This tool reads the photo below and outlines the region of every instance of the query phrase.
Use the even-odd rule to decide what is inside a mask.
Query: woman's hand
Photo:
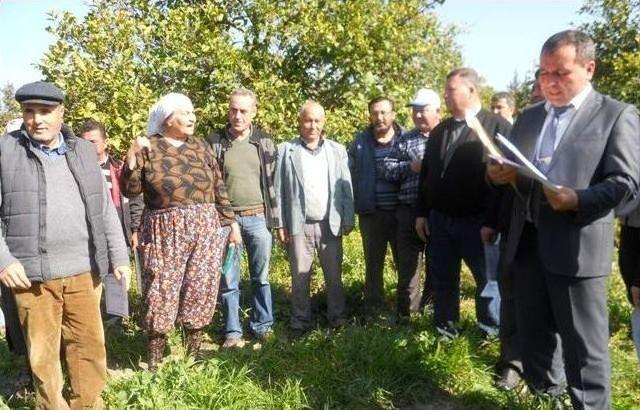
[[[229,243],[232,243],[238,246],[242,244],[242,237],[240,231],[239,226],[237,222],[235,222],[230,225],[231,230],[228,237]]]
[[[149,150],[151,147],[148,137],[144,136],[138,136],[134,142],[130,147],[127,153],[127,162],[128,168],[132,170],[136,168],[137,164],[136,159],[136,155],[141,152],[145,149]]]

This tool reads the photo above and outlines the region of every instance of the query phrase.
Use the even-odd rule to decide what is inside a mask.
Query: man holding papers
[[[495,193],[485,180],[485,163],[487,157],[483,140],[491,140],[497,132],[508,136],[510,126],[506,120],[481,108],[479,93],[479,76],[472,68],[460,68],[448,73],[445,94],[446,105],[453,116],[438,124],[430,133],[421,169],[420,186],[416,224],[417,234],[425,241],[430,241],[431,253],[428,259],[428,268],[434,279],[434,319],[437,330],[445,338],[454,338],[458,333],[456,327],[459,316],[460,268],[463,259],[473,273],[476,284],[476,314],[479,325],[488,333],[496,331],[498,319],[490,310],[491,298],[480,296],[487,282],[484,249],[480,232]],[[467,125],[467,119],[474,126],[480,123],[486,132],[479,134]]]
[[[592,40],[580,31],[568,30],[553,35],[543,45],[540,59],[540,87],[547,102],[531,106],[518,117],[511,135],[511,141],[557,188],[543,187],[540,182],[522,175],[513,167],[492,162],[488,168],[489,177],[497,184],[513,184],[516,190],[505,258],[513,261],[517,327],[521,337],[525,377],[533,389],[559,394],[562,388],[548,379],[551,359],[556,344],[555,331],[561,335],[569,393],[575,408],[610,409],[611,374],[608,345],[607,277],[611,267],[614,221],[613,208],[636,193],[640,171],[640,123],[635,108],[602,95],[591,88],[590,82],[595,70],[595,48]]]

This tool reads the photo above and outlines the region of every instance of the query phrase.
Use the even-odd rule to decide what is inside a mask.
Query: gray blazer
[[[274,184],[277,198],[280,202],[280,212],[282,227],[286,228],[290,235],[302,234],[306,218],[305,203],[301,157],[301,150],[306,149],[302,145],[299,137],[291,141],[278,144],[278,160]],[[335,236],[341,235],[341,226],[348,226],[353,227],[355,223],[354,216],[353,193],[347,153],[343,145],[324,138],[323,149],[327,150],[329,177],[329,223],[331,231]]]
[[[554,274],[577,277],[591,277],[607,275],[610,271],[613,246],[614,208],[636,194],[640,177],[640,121],[635,107],[620,102],[592,90],[568,127],[553,156],[548,173],[551,182],[575,189],[578,195],[578,210],[567,212],[553,211],[541,193],[537,225],[538,242],[540,257],[547,271]],[[540,190],[540,184],[526,177],[518,176],[505,258],[509,263],[514,259],[526,219],[527,207],[535,190]],[[546,116],[544,104],[540,103],[526,110],[518,117],[511,134],[511,139],[528,159],[533,160],[536,143]]]

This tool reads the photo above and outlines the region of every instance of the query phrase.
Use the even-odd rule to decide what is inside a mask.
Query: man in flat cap
[[[0,239],[0,281],[13,291],[32,369],[37,408],[53,409],[102,407],[101,395],[106,379],[106,356],[100,311],[101,277],[112,269],[118,279],[128,282],[128,256],[119,221],[100,170],[95,161],[96,153],[93,144],[75,137],[69,128],[63,125],[64,93],[51,82],[36,82],[25,85],[16,91],[15,99],[21,104],[24,124],[20,129],[0,137],[0,217],[3,235]],[[63,379],[60,360],[61,339],[70,386],[69,403],[62,397]]]

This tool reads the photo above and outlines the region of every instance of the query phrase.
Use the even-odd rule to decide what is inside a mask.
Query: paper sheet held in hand
[[[506,155],[516,159],[516,161],[512,161],[505,157],[497,158],[490,154],[489,156],[493,159],[501,163],[505,163],[517,167],[518,171],[522,174],[538,181],[544,186],[555,192],[559,191],[560,187],[550,182],[544,174],[539,170],[505,137],[498,133],[495,138],[502,146],[508,154]]]
[[[128,294],[125,288],[121,282],[115,278],[114,274],[108,274],[104,279],[105,296],[106,308],[107,314],[119,316],[127,319],[129,315],[129,307]]]

